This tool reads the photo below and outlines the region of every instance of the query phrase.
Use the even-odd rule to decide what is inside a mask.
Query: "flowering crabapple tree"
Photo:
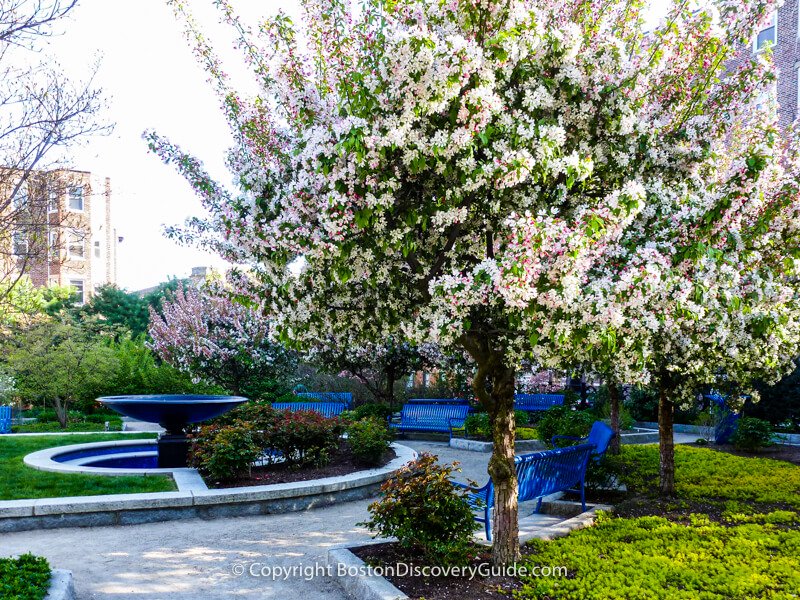
[[[488,469],[495,491],[493,560],[500,565],[519,558],[513,400],[517,366],[526,359],[551,369],[566,360],[610,370],[619,380],[638,381],[660,366],[655,349],[664,339],[682,340],[656,306],[706,263],[713,231],[759,184],[729,175],[739,168],[718,151],[738,122],[740,99],[757,93],[765,69],[754,63],[721,78],[726,60],[773,3],[726,0],[696,13],[674,6],[663,24],[646,34],[641,0],[365,1],[353,12],[343,0],[302,1],[304,27],[299,29],[282,13],[266,21],[254,32],[237,18],[226,0],[216,0],[222,14],[238,33],[239,44],[261,87],[254,99],[238,95],[182,1],[171,1],[218,92],[235,140],[228,160],[240,189],[235,195],[211,179],[198,160],[153,132],[147,135],[151,149],[182,172],[196,189],[211,217],[170,230],[175,237],[213,247],[229,260],[245,263],[255,272],[252,292],[265,299],[280,339],[302,349],[330,336],[375,343],[400,335],[412,344],[436,343],[445,351],[467,352],[476,365],[472,388],[492,419],[494,448]],[[770,167],[777,161],[758,150],[764,141],[739,135]],[[655,245],[644,233],[652,222],[660,227]],[[288,266],[302,256],[299,273]]]
[[[286,392],[296,365],[295,356],[281,345],[270,340],[270,322],[263,312],[263,306],[252,298],[236,297],[219,282],[210,282],[202,288],[180,286],[171,298],[164,300],[160,314],[151,307],[149,333],[152,338],[151,347],[161,359],[196,378],[212,382],[237,395],[259,398],[265,395]]]

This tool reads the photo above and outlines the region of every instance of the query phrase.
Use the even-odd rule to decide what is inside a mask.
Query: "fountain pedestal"
[[[247,401],[246,397],[234,396],[184,395],[132,395],[130,396],[114,396],[97,398],[99,402],[122,414],[138,420],[159,424],[167,430],[158,438],[158,468],[186,467],[191,442],[183,431],[188,424],[204,421],[220,415]]]
[[[191,442],[185,434],[180,434],[162,433],[159,437],[157,442],[158,454],[158,468],[184,468],[188,466],[187,461],[189,450],[190,452]]]

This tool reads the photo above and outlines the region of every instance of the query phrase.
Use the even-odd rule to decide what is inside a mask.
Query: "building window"
[[[770,20],[766,26],[758,31],[754,39],[754,52],[758,52],[764,49],[769,45],[773,46],[777,45],[777,10],[774,10]]]
[[[26,233],[21,231],[18,231],[13,234],[13,253],[18,256],[26,256],[28,253],[28,239]]]
[[[59,256],[60,245],[59,240],[59,236],[57,231],[49,231],[49,250],[51,258],[57,259]]]
[[[69,189],[69,209],[75,211],[84,211],[84,190],[82,186],[75,186]]]
[[[85,300],[84,295],[84,281],[81,279],[74,280],[70,280],[69,285],[75,289],[72,297],[73,301],[77,304],[83,304]]]
[[[101,256],[101,251],[100,242],[95,240],[94,245],[94,256],[99,259]]]
[[[28,182],[22,182],[13,198],[13,204],[16,210],[23,210],[27,207],[29,198],[28,195]]]
[[[48,212],[58,212],[59,208],[59,195],[58,190],[51,189],[48,193]]]
[[[84,233],[77,230],[73,230],[68,233],[67,244],[67,250],[68,258],[73,259],[84,260],[86,256],[85,247],[86,242]]]

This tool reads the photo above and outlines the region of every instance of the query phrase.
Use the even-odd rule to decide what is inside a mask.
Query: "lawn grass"
[[[614,514],[600,514],[594,526],[553,541],[530,541],[524,563],[526,567],[566,566],[567,577],[522,577],[524,586],[515,592],[515,598],[558,600],[707,600],[796,599],[800,584],[800,467],[783,461],[742,457],[707,449],[682,446],[676,448],[676,496],[671,498],[658,498],[658,447],[650,446],[624,446],[619,457],[607,457],[606,466],[635,494],[633,498],[616,506]]]
[[[97,434],[53,436],[32,436],[28,437],[0,436],[0,500],[4,500],[91,495],[171,491],[176,489],[174,482],[170,476],[106,476],[52,473],[33,469],[23,463],[24,456],[32,452],[56,446],[123,439],[153,439],[155,434]]]
[[[105,423],[79,422],[69,422],[66,429],[62,429],[58,422],[43,422],[41,423],[33,423],[22,425],[12,425],[12,433],[42,433],[75,432],[101,432],[105,431]],[[122,421],[113,419],[109,421],[109,431],[121,431],[122,427]]]

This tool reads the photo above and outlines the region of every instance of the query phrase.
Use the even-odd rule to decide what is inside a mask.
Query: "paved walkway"
[[[191,520],[117,527],[71,528],[3,534],[0,538],[0,556],[28,552],[47,557],[52,566],[74,571],[77,600],[197,600],[274,598],[278,600],[345,599],[342,590],[328,576],[304,577],[301,569],[313,570],[316,563],[323,564],[327,550],[333,546],[372,539],[369,533],[356,524],[367,519],[368,499],[304,512],[278,515],[210,520]],[[441,461],[461,460],[462,471],[457,478],[464,482],[468,478],[483,484],[487,480],[486,470],[489,454],[453,450],[444,443],[401,441],[420,452],[429,451],[439,455]],[[277,568],[297,570],[285,578],[250,576],[251,566],[254,572],[274,573]],[[237,575],[233,572],[244,567],[245,574]]]

